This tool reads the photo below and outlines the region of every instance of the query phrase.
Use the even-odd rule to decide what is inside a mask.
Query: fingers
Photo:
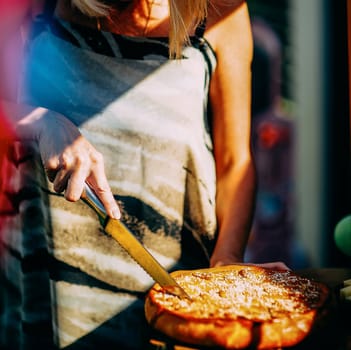
[[[65,189],[65,198],[70,201],[75,201],[79,200],[82,194],[85,181],[93,170],[94,157],[94,153],[97,152],[83,137],[79,137],[72,145],[71,147],[67,148],[60,158],[61,162],[60,170],[57,173],[54,182],[53,181],[55,191],[61,192]]]
[[[215,262],[210,265],[212,267],[217,267],[234,264],[239,265],[245,265],[258,266],[270,269],[280,270],[284,271],[288,270],[292,270],[283,262],[278,261],[274,262],[262,263],[258,264],[250,263],[240,263],[236,261],[226,259],[222,259]]]
[[[62,153],[58,156],[54,155],[50,157],[47,160],[45,164],[46,171],[49,179],[53,184],[54,190],[59,193],[65,191],[65,198],[70,201],[77,201],[80,197],[82,193],[85,179],[86,179],[90,172],[92,162],[90,158],[90,149],[81,135],[72,144],[65,147]]]
[[[88,185],[93,189],[95,193],[99,198],[104,206],[105,209],[108,216],[115,219],[120,219],[121,217],[121,213],[108,184],[106,180],[106,183],[105,181],[100,179],[98,183],[93,183],[96,181],[87,181]]]
[[[223,259],[221,260],[219,260],[213,263],[211,261],[210,267],[217,267],[229,265],[236,264],[241,264],[239,263],[234,261]]]
[[[104,165],[103,156],[82,136],[78,136],[72,143],[65,147],[60,156],[55,155],[48,158],[44,165],[49,179],[53,184],[54,190],[59,193],[64,191],[66,200],[73,202],[79,200],[82,194],[85,182],[87,182],[99,198],[104,206],[108,215],[113,218],[120,219],[121,214],[117,204],[114,198],[106,177]]]
[[[77,201],[80,197],[81,192],[79,188],[80,186],[79,176],[75,175],[78,180],[72,181],[72,174],[81,174],[82,181],[84,181],[84,164],[82,167],[81,161],[72,159],[69,161],[61,161],[59,168],[56,173],[53,182],[53,186],[55,191],[59,193],[65,191],[65,198],[70,201]]]
[[[276,262],[271,262],[267,263],[257,264],[256,265],[267,268],[271,269],[284,270],[292,270],[283,262],[278,261]]]
[[[94,191],[101,201],[105,208],[108,216],[116,219],[120,219],[121,213],[119,208],[115,200],[107,180],[105,173],[105,168],[103,159],[102,155],[97,151],[92,158],[93,163],[91,168],[92,170],[89,176],[86,180],[88,184]]]

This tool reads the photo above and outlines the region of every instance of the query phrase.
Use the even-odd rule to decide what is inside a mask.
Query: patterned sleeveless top
[[[145,38],[131,37],[103,32],[51,18],[37,23],[26,53],[20,101],[27,104],[46,107],[65,115],[77,125],[82,133],[104,156],[107,178],[122,211],[122,220],[164,267],[170,270],[206,267],[214,244],[216,232],[215,197],[215,169],[208,116],[208,91],[211,74],[216,64],[214,53],[202,35],[201,28],[184,49],[181,60],[169,60],[168,45],[164,38]],[[8,162],[16,169],[15,186],[11,181],[14,211],[3,215],[7,223],[4,239],[5,250],[3,258],[5,282],[9,287],[9,293],[4,292],[7,302],[0,319],[6,330],[0,339],[11,348],[44,348],[95,349],[100,345],[107,349],[145,349],[149,343],[150,330],[145,323],[143,308],[143,297],[154,281],[125,252],[115,241],[101,230],[96,214],[82,202],[71,203],[53,192],[45,177],[35,145],[16,144]]]

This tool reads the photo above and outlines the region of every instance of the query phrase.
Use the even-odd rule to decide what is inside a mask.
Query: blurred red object
[[[261,147],[267,149],[271,149],[280,144],[286,143],[290,141],[290,130],[288,127],[275,124],[271,122],[265,122],[262,122],[258,129],[259,143]]]
[[[19,9],[23,7],[23,5],[27,5],[29,1],[30,0],[0,0],[0,8],[1,14],[5,16],[6,15],[10,14],[14,9],[19,8]],[[3,11],[5,11],[10,11],[7,13]]]
[[[23,14],[27,12],[29,0],[0,0],[0,20],[3,22],[1,26],[0,36],[1,40],[11,33],[14,29],[18,28],[18,23],[16,19],[21,18]]]
[[[12,168],[9,163],[7,159],[7,155],[11,144],[14,140],[15,134],[10,123],[9,122],[7,117],[3,111],[2,105],[0,103],[0,123],[1,127],[0,132],[0,213],[5,212],[9,210],[11,206],[7,197],[7,189],[8,181],[11,176],[12,172]],[[2,217],[0,214],[0,236],[3,232],[3,224]],[[0,245],[0,255],[1,253],[1,243]]]
[[[28,9],[29,0],[0,0],[0,73],[1,77],[0,86],[0,213],[8,212],[10,203],[7,196],[7,187],[12,176],[12,172],[13,168],[11,167],[7,157],[8,152],[15,136],[14,131],[10,122],[10,117],[6,113],[1,99],[8,99],[16,94],[16,79],[18,71],[17,67],[22,55],[21,22],[26,16]],[[1,236],[3,223],[0,214],[0,234]]]

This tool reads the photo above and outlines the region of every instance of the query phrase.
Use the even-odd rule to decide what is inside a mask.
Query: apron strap
[[[42,16],[43,16],[45,20],[49,21],[53,18],[54,12],[56,8],[57,0],[46,0],[45,2]]]
[[[206,27],[206,19],[205,17],[197,27],[196,26],[195,32],[195,36],[198,38],[202,38],[204,34]]]

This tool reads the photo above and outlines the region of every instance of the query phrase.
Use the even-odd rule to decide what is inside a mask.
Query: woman
[[[4,240],[8,250],[3,259],[8,282],[16,293],[9,293],[3,318],[7,331],[2,340],[13,349],[22,347],[33,348],[40,346],[79,349],[96,349],[99,345],[116,349],[145,349],[151,334],[143,317],[143,296],[153,282],[110,237],[101,232],[96,215],[80,200],[85,182],[96,192],[110,216],[121,219],[168,270],[196,268],[242,262],[251,221],[255,184],[254,170],[250,147],[250,70],[252,47],[249,18],[245,1],[212,1],[184,1],[150,0],[128,1],[60,0],[46,3],[45,9],[29,4],[22,18],[29,15],[35,21],[26,39],[24,66],[18,91],[18,104],[8,103],[7,108],[16,124],[22,143],[15,146],[10,158],[18,170],[17,186],[11,189],[19,210],[7,217],[8,227]],[[43,167],[51,183],[47,184]]]

